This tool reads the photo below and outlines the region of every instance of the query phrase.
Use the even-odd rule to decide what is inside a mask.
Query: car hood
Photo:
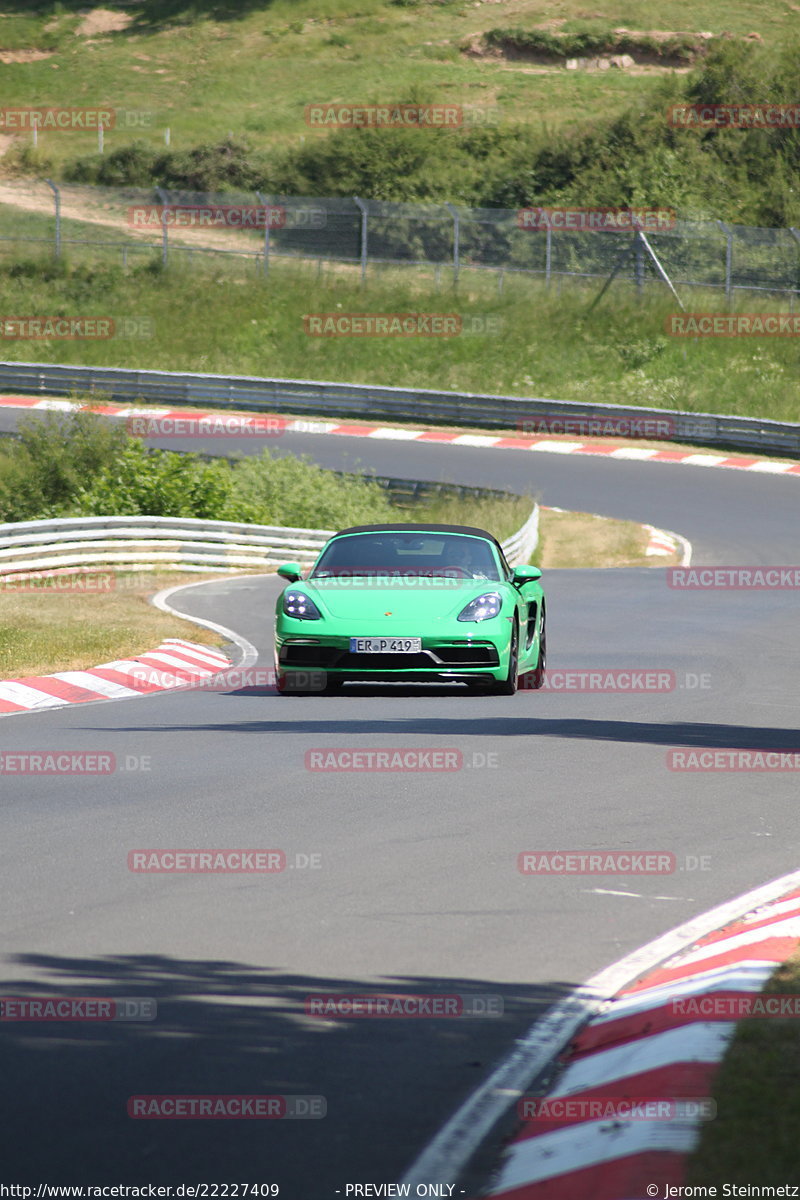
[[[316,602],[321,611],[333,618],[346,620],[413,621],[420,623],[455,618],[470,600],[488,592],[504,593],[506,584],[490,580],[414,579],[401,584],[381,583],[355,579],[306,581],[298,586]]]

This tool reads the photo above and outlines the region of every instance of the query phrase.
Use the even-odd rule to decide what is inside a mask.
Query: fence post
[[[800,231],[795,227],[789,227],[789,233],[800,246]],[[800,271],[796,274],[795,281],[795,291],[800,287]]]
[[[357,197],[353,197],[353,201],[357,206],[361,214],[360,258],[361,270],[361,282],[363,287],[365,280],[368,257],[368,211],[366,206],[362,200]]]
[[[453,217],[453,254],[454,288],[458,287],[460,267],[460,220],[459,213],[452,204],[448,202],[445,206]]]
[[[269,206],[261,191],[256,191],[256,195],[260,203],[264,205],[265,211],[264,248],[263,261],[263,274],[268,274],[269,265],[270,239]]]
[[[732,291],[732,243],[733,239],[730,229],[725,222],[718,219],[716,223],[726,237],[725,274],[725,290],[726,298],[730,306]]]
[[[169,204],[169,200],[165,191],[161,187],[156,187],[155,190],[162,205],[161,223],[162,227],[162,265],[166,267],[168,263],[168,239],[167,212]]]
[[[551,282],[552,243],[552,228],[548,221],[546,232],[545,265],[546,286],[549,290]]]
[[[640,233],[638,231],[635,235],[635,281],[637,289],[641,297],[644,285],[644,256],[643,245]]]
[[[55,232],[54,255],[56,259],[60,258],[61,252],[61,214],[60,191],[56,184],[48,178],[45,181],[52,191],[54,196],[55,214]]]

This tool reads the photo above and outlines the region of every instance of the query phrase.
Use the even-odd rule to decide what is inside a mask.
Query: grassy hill
[[[36,203],[21,204],[13,175],[187,187],[262,187],[267,191],[516,206],[528,203],[675,207],[683,217],[718,218],[743,224],[800,225],[800,130],[685,131],[667,128],[666,104],[686,97],[709,102],[796,102],[800,92],[797,5],[789,2],[643,3],[604,0],[601,13],[571,0],[249,0],[239,3],[157,0],[87,10],[84,0],[7,0],[0,22],[3,105],[105,106],[133,115],[107,134],[102,157],[94,133],[44,133],[32,152],[30,136],[0,135],[0,234],[52,238],[51,197],[44,183]],[[277,262],[267,280],[241,276],[223,259],[165,272],[129,239],[132,253],[124,268],[118,251],[68,249],[68,257],[54,270],[46,241],[36,262],[30,247],[4,240],[0,285],[5,311],[147,318],[154,336],[100,342],[4,341],[4,357],[354,380],[729,412],[798,420],[798,338],[679,340],[664,337],[664,319],[673,306],[666,293],[652,287],[643,305],[617,285],[594,314],[587,307],[597,288],[568,283],[556,294],[520,277],[499,296],[495,280],[464,279],[457,295],[440,292],[441,280],[425,269],[371,276],[363,293],[349,269]],[[340,306],[346,311],[426,311],[501,316],[502,336],[451,341],[314,339],[303,334],[303,314]],[[436,103],[465,106],[465,126],[454,131],[334,130],[307,125],[305,106],[329,103]],[[121,241],[111,217],[71,202],[64,209],[64,235]],[[606,69],[567,69],[567,56],[598,57],[598,46],[626,52],[634,63]],[[736,308],[777,310],[786,300],[739,294]],[[692,293],[694,311],[723,309],[724,297]]]
[[[83,0],[52,4],[12,0],[0,21],[4,105],[104,105],[128,114],[106,136],[102,159],[94,132],[45,133],[33,153],[30,136],[7,135],[0,169],[75,174],[74,161],[84,158],[77,177],[108,183],[158,181],[215,186],[257,183],[269,190],[362,195],[386,199],[446,199],[491,206],[537,202],[658,203],[742,223],[800,223],[800,204],[790,185],[799,165],[797,132],[713,131],[704,136],[666,129],[664,109],[692,89],[704,99],[794,102],[800,90],[799,56],[786,49],[797,35],[797,8],[786,0],[772,5],[736,0],[726,6],[680,0],[658,4],[604,0],[602,13],[567,0],[348,0],[249,0],[221,3],[150,0],[88,11]],[[305,106],[330,102],[353,104],[444,104],[464,106],[464,124],[458,131],[333,131],[308,124]],[[605,43],[631,51],[629,65],[608,69],[567,69],[565,53]],[[197,150],[218,145],[231,134],[240,152]],[[669,33],[678,53],[653,54]],[[706,54],[722,56],[714,69],[704,68]],[[114,155],[138,142],[137,154]]]

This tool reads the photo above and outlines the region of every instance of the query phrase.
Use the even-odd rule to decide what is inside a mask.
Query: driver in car
[[[486,578],[475,561],[471,544],[464,538],[454,539],[455,544],[448,554],[449,565],[454,574],[458,576],[472,578]]]

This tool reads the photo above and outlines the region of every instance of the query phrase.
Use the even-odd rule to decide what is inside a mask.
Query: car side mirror
[[[288,580],[290,582],[298,581],[302,576],[302,566],[298,563],[287,563],[280,565],[277,569],[277,575]]]
[[[512,579],[512,583],[517,584],[522,584],[535,581],[541,578],[542,572],[539,568],[531,565],[521,565],[513,568]]]

